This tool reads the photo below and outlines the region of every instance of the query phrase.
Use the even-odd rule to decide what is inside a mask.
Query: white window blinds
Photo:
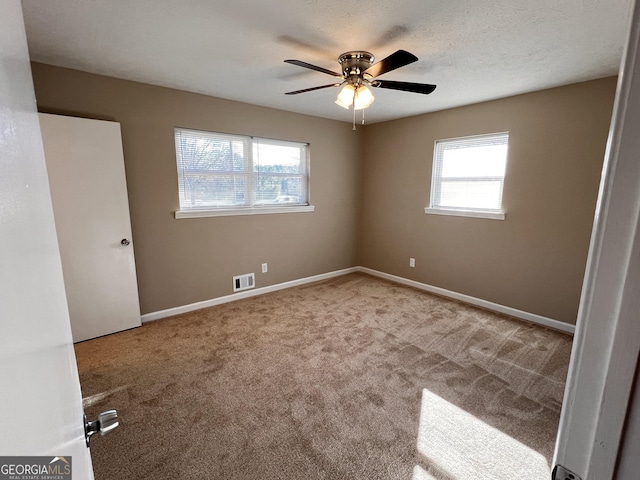
[[[508,132],[486,135],[436,141],[434,152],[431,199],[431,208],[474,211],[500,212],[502,205],[502,195],[506,165],[508,145]]]
[[[283,206],[308,205],[308,144],[176,128],[175,137],[180,203],[180,210],[258,208],[262,206]]]

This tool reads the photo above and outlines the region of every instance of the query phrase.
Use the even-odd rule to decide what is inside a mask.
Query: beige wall
[[[616,84],[614,77],[368,126],[364,132],[363,189],[359,264],[364,266],[569,323],[575,323]],[[504,131],[510,132],[508,161],[503,198],[506,221],[424,214],[424,207],[428,204],[434,142],[439,139]],[[409,268],[409,257],[416,257],[416,268]]]
[[[354,266],[357,256],[360,159],[358,153],[360,130],[354,133],[348,124],[189,93],[34,63],[32,67],[39,111],[119,121],[121,124],[142,314],[232,294],[232,276],[255,271],[257,287],[279,283]],[[296,141],[309,142],[311,150],[311,202],[317,209],[312,213],[241,216],[175,220],[173,213],[179,206],[173,132],[175,126]],[[262,275],[260,268],[263,262],[269,263],[269,272]]]
[[[34,63],[33,71],[39,110],[121,122],[142,310],[147,313],[231,294],[233,275],[255,271],[257,286],[265,286],[360,265],[569,323],[575,322],[600,174],[615,90],[614,77],[365,127],[353,132],[348,124]],[[317,210],[313,213],[245,216],[174,220],[178,199],[173,133],[174,126],[308,142],[311,146],[311,199]],[[429,215],[423,213],[429,199],[433,145],[437,139],[509,130],[510,144],[503,203],[507,213],[505,221]],[[260,263],[269,262],[269,273],[260,274]],[[416,257],[416,268],[408,268],[408,257]]]

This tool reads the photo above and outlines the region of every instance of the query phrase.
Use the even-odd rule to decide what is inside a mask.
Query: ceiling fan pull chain
[[[362,109],[362,125],[365,125],[365,109]]]
[[[356,130],[356,115],[355,102],[358,88],[357,85],[354,89],[352,102],[353,114],[353,126],[352,130]]]

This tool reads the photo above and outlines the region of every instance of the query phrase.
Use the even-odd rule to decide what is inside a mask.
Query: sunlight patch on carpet
[[[429,464],[433,464],[439,470],[446,473],[446,477],[461,480],[511,480],[515,478],[525,478],[533,480],[545,480],[551,477],[551,470],[544,456],[465,411],[423,388],[420,422],[417,447]],[[413,480],[425,480],[434,478],[420,467],[413,474]]]
[[[103,392],[83,398],[83,407],[86,408],[94,404],[99,402],[108,397],[118,392],[128,388],[128,385],[117,387],[108,391]]]

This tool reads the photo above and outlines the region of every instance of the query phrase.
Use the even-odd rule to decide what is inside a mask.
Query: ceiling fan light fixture
[[[355,88],[352,84],[348,84],[343,87],[338,95],[337,100],[334,102],[341,107],[347,109],[354,103]]]
[[[353,106],[355,110],[361,110],[370,106],[375,99],[370,89],[364,85],[355,86],[351,84],[346,84],[339,93],[335,103],[343,108],[348,109]]]
[[[361,85],[356,89],[356,93],[354,101],[354,106],[355,110],[361,110],[367,108],[372,104],[375,99],[370,89],[364,85]]]

